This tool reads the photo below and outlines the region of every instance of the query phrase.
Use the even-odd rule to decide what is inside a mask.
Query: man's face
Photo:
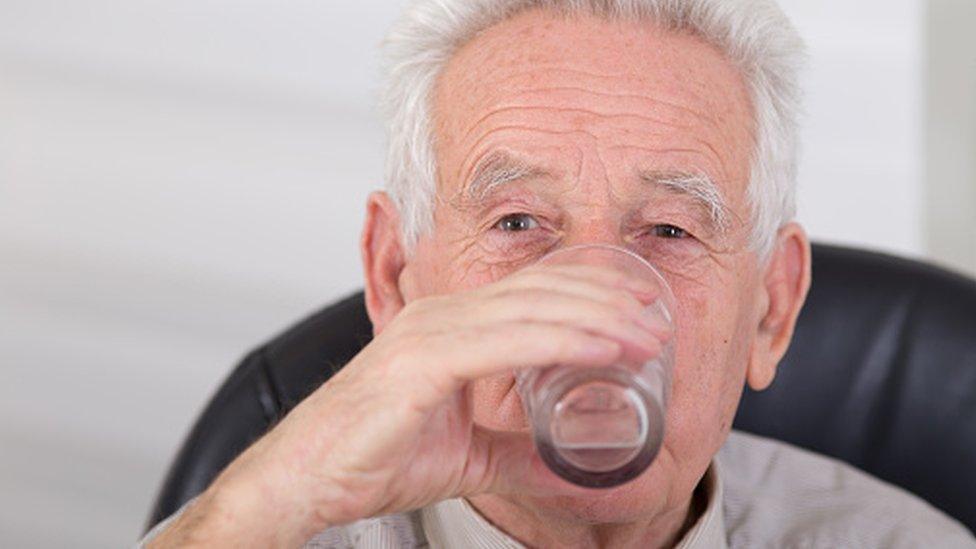
[[[675,293],[676,365],[664,447],[649,471],[632,483],[585,497],[512,498],[537,510],[575,520],[620,521],[674,508],[691,493],[727,434],[744,384],[746,365],[762,311],[761,274],[756,256],[747,247],[749,213],[746,192],[755,130],[746,85],[738,71],[717,50],[694,36],[655,29],[647,24],[608,22],[593,18],[564,18],[535,10],[495,26],[475,38],[453,57],[437,83],[434,99],[435,149],[439,172],[434,232],[421,240],[405,268],[413,287],[408,299],[471,288],[495,281],[558,247],[584,243],[608,243],[627,247],[642,255],[662,272]],[[528,428],[511,374],[479,381],[470,388],[476,423],[499,430],[524,431]],[[700,189],[677,186],[672,181],[691,178],[711,180],[726,209],[712,212]]]

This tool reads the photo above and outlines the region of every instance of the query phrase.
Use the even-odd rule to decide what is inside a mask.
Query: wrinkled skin
[[[763,261],[749,245],[750,212],[746,194],[755,127],[746,85],[736,68],[715,49],[694,36],[660,30],[649,24],[610,22],[587,17],[569,19],[538,11],[523,13],[480,34],[453,57],[438,81],[433,99],[439,182],[434,227],[411,251],[403,246],[397,209],[384,192],[371,195],[362,239],[368,310],[378,336],[352,362],[230,466],[159,542],[259,542],[293,546],[325,527],[375,515],[414,509],[448,497],[464,496],[493,523],[528,545],[651,547],[672,545],[696,518],[695,488],[727,435],[745,382],[760,390],[772,381],[809,285],[809,246],[802,230],[792,223],[780,228],[772,254]],[[663,449],[649,470],[634,481],[608,491],[571,487],[544,468],[532,450],[521,405],[513,385],[512,368],[560,363],[612,364],[625,344],[655,354],[654,329],[641,322],[635,293],[641,281],[625,280],[597,268],[581,271],[528,266],[550,250],[583,242],[628,246],[661,270],[675,294],[676,365]],[[657,182],[646,174],[695,174],[712,180],[725,206],[726,223],[720,223],[692,196]],[[470,187],[488,167],[504,162],[530,167],[513,180],[476,193]]]

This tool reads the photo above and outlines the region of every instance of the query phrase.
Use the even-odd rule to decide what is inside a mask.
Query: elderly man
[[[377,336],[358,356],[227,468],[206,491],[146,537],[154,545],[540,547],[808,547],[971,546],[974,540],[962,527],[916,498],[840,463],[771,441],[729,431],[745,383],[760,390],[772,382],[810,284],[809,243],[793,217],[798,99],[795,71],[802,47],[789,22],[769,0],[429,0],[416,3],[399,22],[387,42],[391,74],[385,96],[389,127],[388,191],[369,198],[362,242],[367,308]],[[603,490],[570,485],[545,468],[534,450],[512,373],[515,369],[560,364],[610,365],[627,345],[652,337],[628,280],[598,268],[583,270],[539,266],[534,260],[555,249],[582,243],[612,244],[639,253],[663,273],[675,294],[675,373],[663,448],[649,469],[630,483]]]

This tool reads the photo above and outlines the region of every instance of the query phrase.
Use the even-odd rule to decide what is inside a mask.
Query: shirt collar
[[[422,526],[429,545],[433,549],[462,547],[476,549],[524,549],[523,545],[512,538],[490,523],[463,498],[454,498],[421,509]]]
[[[464,499],[457,498],[440,502],[422,509],[421,518],[424,531],[431,548],[469,547],[475,549],[524,549],[523,545],[490,523]],[[707,497],[707,502],[705,511],[677,545],[675,549],[727,549],[723,512],[723,487],[717,463],[713,460],[702,480]]]
[[[703,549],[707,548],[728,549],[725,530],[723,502],[724,498],[724,490],[719,468],[717,461],[713,459],[702,480],[703,485],[707,498],[707,502],[705,511],[677,545],[675,549]]]

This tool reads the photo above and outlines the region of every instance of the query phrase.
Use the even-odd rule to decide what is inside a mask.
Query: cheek
[[[412,253],[406,263],[406,267],[400,281],[406,295],[407,301],[442,294],[449,292],[449,282],[442,274],[446,272],[442,265],[444,260],[442,255],[437,253],[438,242],[430,237],[423,237],[418,240]]]
[[[514,387],[514,377],[508,373],[496,376],[481,379],[469,385],[467,394],[471,402],[474,422],[487,428],[502,431],[528,431],[528,422],[523,410],[521,402]]]
[[[432,256],[437,258],[437,265],[429,271],[432,280],[436,280],[441,293],[451,293],[475,289],[502,279],[528,265],[525,263],[512,261],[498,257],[485,248],[484,242],[462,230],[454,223],[446,222],[443,227],[439,227],[439,236],[431,240]]]
[[[691,290],[675,288],[680,305],[676,317],[678,336],[668,426],[674,451],[691,455],[716,451],[730,425],[744,384],[745,372],[751,340],[748,335],[747,320],[743,315],[745,309],[736,286],[732,280],[729,284]],[[727,288],[733,291],[716,291],[716,288]]]
[[[432,237],[422,238],[417,244],[413,255],[409,262],[409,275],[405,281],[408,287],[415,289],[413,298],[455,293],[474,289],[501,279],[511,272],[486,260],[480,250],[466,239],[450,238],[451,231],[444,229]]]

